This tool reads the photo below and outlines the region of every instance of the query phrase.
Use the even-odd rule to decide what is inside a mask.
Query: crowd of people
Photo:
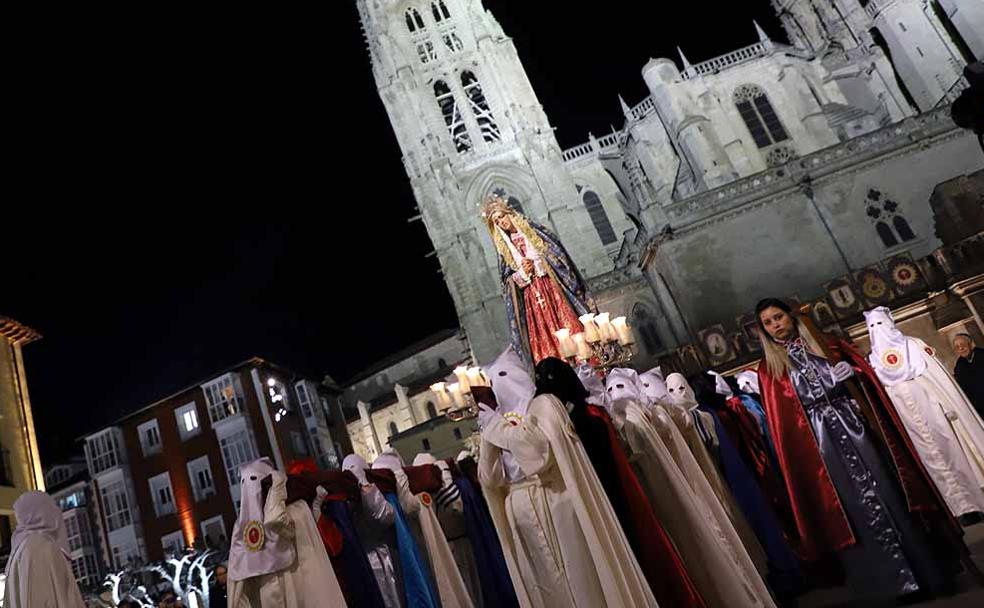
[[[479,409],[480,449],[443,462],[421,453],[408,466],[394,450],[383,453],[370,466],[358,455],[347,456],[340,473],[297,463],[285,476],[267,463],[244,472],[243,510],[236,529],[229,574],[231,607],[273,605],[277,597],[289,597],[288,605],[340,605],[394,608],[517,606],[662,606],[702,608],[786,606],[816,587],[847,586],[858,606],[897,600],[912,602],[953,593],[958,574],[981,578],[962,539],[963,529],[984,519],[984,427],[972,387],[978,376],[959,371],[979,360],[967,335],[956,339],[960,385],[929,346],[900,332],[886,308],[865,313],[872,349],[865,358],[844,340],[819,333],[780,300],[766,299],[757,308],[765,355],[757,368],[726,377],[712,372],[689,376],[619,368],[606,371],[546,356],[532,368],[512,346],[484,370],[492,390],[472,389]],[[327,556],[314,566],[299,557],[313,544]],[[239,559],[255,560],[263,569],[238,569]]]
[[[218,567],[210,605],[231,607],[346,606],[373,608],[482,608],[519,606],[748,608],[792,605],[811,588],[847,585],[857,605],[896,600],[908,602],[953,593],[959,573],[981,578],[962,539],[963,528],[984,521],[984,424],[982,417],[980,350],[968,334],[957,335],[952,344],[959,357],[954,374],[943,367],[930,345],[902,333],[884,307],[865,312],[872,352],[864,358],[846,341],[819,333],[778,299],[765,299],[756,307],[765,355],[757,367],[726,377],[713,372],[691,375],[617,368],[604,373],[584,361],[578,365],[544,356],[532,370],[512,346],[485,369],[492,391],[475,391],[481,440],[477,455],[466,451],[444,462],[422,452],[408,466],[394,450],[383,453],[370,465],[354,453],[345,458],[341,472],[320,470],[311,462],[296,462],[282,472],[265,458],[241,467],[241,503],[226,567]],[[84,605],[67,560],[67,539],[59,508],[47,494],[30,491],[15,503],[17,526],[7,567],[6,608]],[[160,605],[181,606],[173,593]]]

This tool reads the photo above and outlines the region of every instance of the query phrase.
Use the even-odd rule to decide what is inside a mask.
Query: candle
[[[589,360],[592,354],[591,350],[586,340],[584,333],[578,333],[573,335],[573,340],[575,345],[577,357],[583,360]]]
[[[431,385],[430,388],[436,395],[438,402],[441,407],[448,405],[450,402],[450,397],[446,391],[446,382],[438,382]]]
[[[600,338],[597,327],[594,321],[595,315],[591,313],[588,313],[578,318],[584,327],[585,340],[590,343],[597,342]]]
[[[616,337],[610,322],[610,314],[606,312],[595,315],[594,320],[597,326],[600,337],[602,341],[607,342],[613,341]]]
[[[460,387],[460,383],[452,383],[447,387],[450,393],[453,401],[456,407],[460,408],[464,406],[464,401]]]
[[[623,345],[629,345],[635,342],[634,340],[631,329],[628,325],[625,316],[615,318],[611,321],[611,325],[615,330],[619,343]]]
[[[468,368],[466,373],[468,382],[470,386],[483,386],[484,384],[481,375],[481,371],[479,367],[475,367]]]
[[[459,366],[453,370],[453,372],[458,381],[457,385],[461,393],[466,393],[470,392],[470,386],[466,367],[462,366]]]
[[[567,328],[563,328],[554,332],[554,334],[557,339],[561,357],[566,358],[573,356],[574,352],[573,344],[570,337],[570,330]]]

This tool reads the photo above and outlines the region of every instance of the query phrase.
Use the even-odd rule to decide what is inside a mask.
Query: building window
[[[412,33],[425,28],[425,24],[419,12],[416,8],[408,8],[405,14],[406,23],[409,32]]]
[[[320,397],[320,401],[325,420],[330,423],[332,419],[330,405],[328,399],[324,397]]]
[[[426,402],[426,408],[428,419],[432,419],[437,417],[438,415],[435,404],[431,401]]]
[[[179,530],[165,535],[161,537],[162,548],[163,548],[165,555],[177,555],[183,552],[185,548],[185,541],[183,533]]]
[[[225,418],[241,412],[241,391],[233,379],[232,374],[226,374],[220,378],[202,386],[207,402],[209,418],[213,424]]]
[[[131,524],[131,515],[128,503],[127,491],[124,482],[121,480],[106,485],[101,488],[101,491],[104,513],[107,524],[108,532],[112,532],[123,527]]]
[[[458,105],[450,88],[445,81],[439,80],[434,84],[434,94],[455,148],[459,152],[468,152],[472,147],[472,143]]]
[[[876,224],[876,231],[880,238],[884,247],[889,248],[896,246],[898,244],[898,240],[889,225],[882,221],[878,221]]]
[[[149,485],[156,515],[159,517],[167,514],[174,513],[175,509],[173,494],[170,477],[168,472],[164,472],[149,479]]]
[[[201,527],[202,537],[208,547],[215,548],[220,548],[224,547],[227,541],[224,524],[223,516],[219,515],[212,518],[205,520],[201,523]]]
[[[142,553],[139,547],[133,543],[124,543],[126,544],[112,546],[112,558],[115,569],[118,570],[131,566],[138,565],[142,560]]]
[[[239,485],[239,469],[241,465],[251,462],[256,459],[255,452],[247,431],[243,430],[219,440],[228,479],[231,487]],[[238,496],[235,492],[234,499]]]
[[[389,436],[391,437],[397,434],[398,433],[398,429],[396,423],[392,421],[391,420],[388,424]]]
[[[462,438],[462,434],[461,429],[457,427],[453,429],[453,434],[456,440],[461,440]]]
[[[99,575],[94,555],[90,554],[86,554],[71,561],[72,570],[78,584],[84,588],[95,584]]]
[[[616,235],[604,208],[599,196],[591,190],[585,190],[582,196],[582,199],[594,226],[603,244],[607,246],[617,241]]]
[[[80,489],[66,496],[59,499],[58,503],[61,510],[65,511],[83,506],[86,504],[86,494],[84,489]]]
[[[453,53],[458,52],[464,49],[464,44],[456,32],[450,32],[443,35],[442,38],[447,49]]]
[[[431,7],[435,22],[440,22],[451,17],[444,0],[439,0],[432,3]]]
[[[909,241],[915,240],[916,236],[910,225],[901,212],[898,203],[877,189],[870,189],[867,194],[865,202],[866,214],[873,223],[877,234],[884,248],[890,248]]]
[[[431,448],[429,439],[425,438],[422,441],[423,450],[428,452]]]
[[[201,501],[214,494],[215,490],[210,464],[209,457],[206,455],[190,461],[187,465],[188,472],[196,502]]]
[[[305,443],[304,438],[302,433],[297,431],[290,431],[290,435],[294,453],[297,456],[308,456],[309,452]]]
[[[119,463],[119,445],[115,429],[111,429],[86,441],[86,449],[89,459],[90,474],[94,476],[104,471],[114,467]]]
[[[461,83],[470,104],[471,110],[477,120],[484,142],[498,142],[501,138],[499,130],[485,97],[481,86],[473,72],[465,70],[461,76]]]
[[[181,407],[175,410],[175,414],[180,437],[184,441],[199,434],[200,430],[196,404],[192,402]]]
[[[756,85],[745,84],[738,87],[734,94],[734,102],[745,124],[759,148],[765,148],[788,139],[787,135],[772,106],[762,89]]]
[[[158,424],[156,419],[138,425],[137,429],[144,456],[149,456],[161,452],[161,442]]]
[[[313,411],[311,405],[311,397],[303,380],[295,385],[295,390],[301,410],[302,414],[305,418],[309,418],[313,416]]]
[[[76,512],[64,518],[70,551],[75,551],[92,544],[91,532],[89,528],[87,519],[84,512]]]

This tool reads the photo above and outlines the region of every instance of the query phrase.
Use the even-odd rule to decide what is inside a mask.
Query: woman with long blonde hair
[[[897,415],[870,365],[846,342],[833,336],[813,335],[787,304],[771,297],[758,303],[756,312],[765,354],[758,371],[762,399],[789,496],[796,528],[796,538],[791,539],[802,560],[814,561],[835,556],[843,566],[849,586],[859,598],[872,601],[911,596],[932,596],[949,587],[967,550],[959,537],[960,533],[926,473]],[[873,429],[862,410],[869,412],[877,430]],[[856,391],[848,385],[857,381]]]

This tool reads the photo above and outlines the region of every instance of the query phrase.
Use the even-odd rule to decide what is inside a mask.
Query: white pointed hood
[[[663,404],[669,401],[669,396],[664,378],[660,367],[656,367],[638,376],[643,395],[647,398],[650,406]]]
[[[499,406],[498,411],[503,415],[510,411],[524,416],[528,406],[536,393],[536,386],[526,367],[510,345],[494,362],[484,368],[490,381]]]
[[[232,535],[228,567],[228,577],[236,581],[285,570],[292,566],[296,559],[296,550],[292,538],[280,533],[285,527],[289,518],[286,511],[286,476],[275,468],[268,458],[262,458],[242,466],[240,470],[241,505]],[[264,485],[269,486],[264,500]]]
[[[883,384],[890,386],[915,378],[926,371],[927,364],[919,345],[904,335],[896,326],[889,309],[885,307],[878,307],[864,313],[871,341],[872,350],[869,360]]]
[[[623,400],[633,400],[641,403],[646,400],[641,389],[638,373],[634,370],[627,368],[615,368],[610,371],[606,380],[606,390],[609,396],[612,401]]]
[[[670,400],[674,404],[679,405],[689,410],[697,406],[695,394],[689,383],[683,375],[678,373],[671,373],[666,380],[666,384]]]

